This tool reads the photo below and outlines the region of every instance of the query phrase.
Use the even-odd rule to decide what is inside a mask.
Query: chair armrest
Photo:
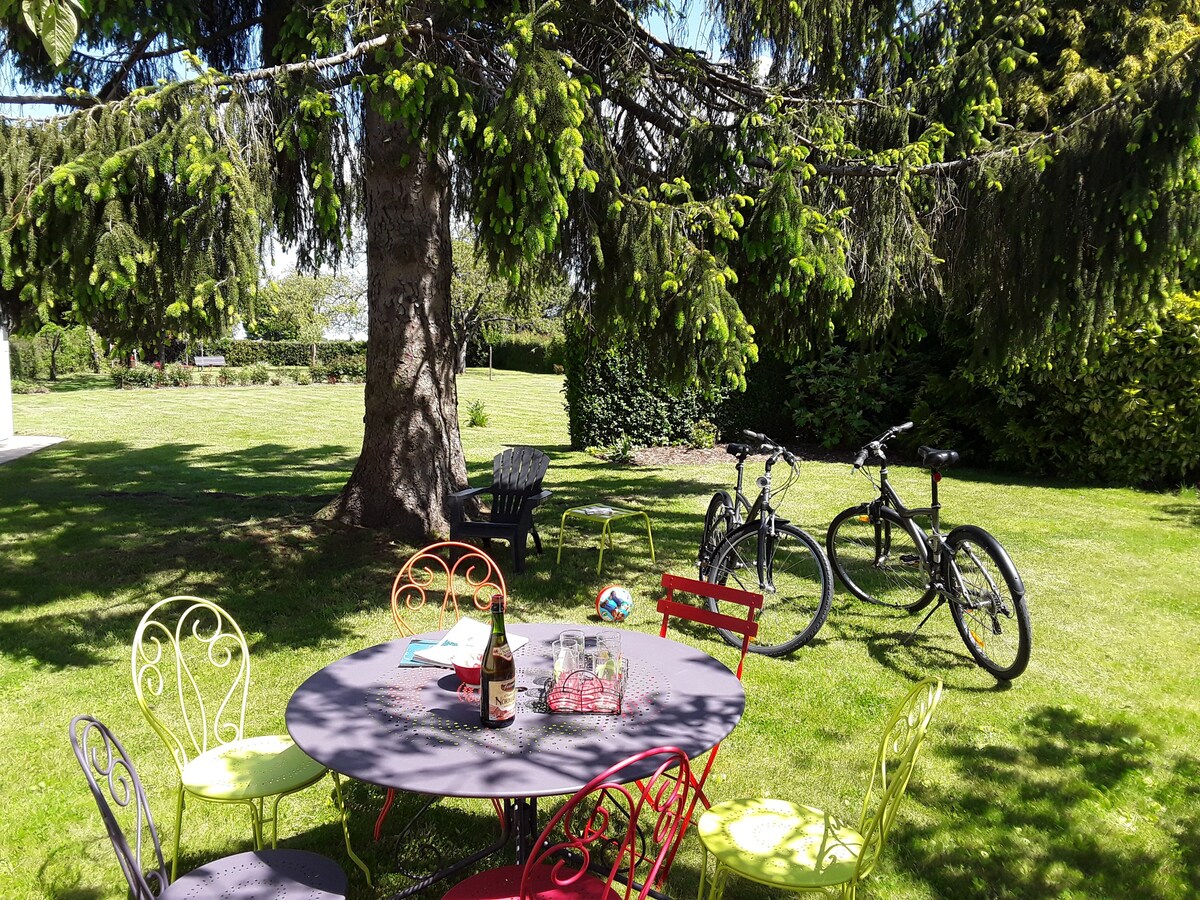
[[[492,485],[485,487],[469,487],[465,489],[449,492],[449,510],[452,525],[465,521],[466,502],[470,499],[484,493],[492,492]]]
[[[461,501],[486,492],[490,492],[494,486],[489,485],[485,487],[470,487],[457,491],[450,492],[450,499],[457,500]]]
[[[532,495],[528,500],[531,508],[536,507],[551,497],[553,493],[551,490],[546,489],[535,495]]]

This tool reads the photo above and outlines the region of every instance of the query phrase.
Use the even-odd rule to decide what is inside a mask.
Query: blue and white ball
[[[601,589],[597,596],[596,605],[596,610],[601,619],[607,622],[623,622],[632,612],[633,600],[631,593],[624,587],[617,585],[611,585]]]

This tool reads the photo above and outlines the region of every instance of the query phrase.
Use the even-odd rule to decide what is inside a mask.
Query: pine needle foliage
[[[763,343],[782,357],[822,345],[836,332],[879,344],[916,328],[933,312],[972,323],[977,364],[995,369],[1084,356],[1112,323],[1153,316],[1177,285],[1195,276],[1200,230],[1200,0],[1072,0],[1048,5],[1035,0],[723,0],[713,4],[715,44],[703,52],[657,36],[645,25],[651,4],[598,0],[378,2],[339,0],[302,5],[226,0],[184,25],[177,13],[102,3],[81,26],[84,42],[135,43],[125,35],[154,31],[194,45],[229,71],[178,91],[146,83],[158,56],[133,53],[104,86],[138,82],[156,100],[83,111],[45,125],[4,125],[3,224],[6,306],[42,317],[59,315],[74,283],[83,289],[76,316],[99,324],[131,320],[202,328],[248,296],[256,242],[271,224],[312,264],[340,256],[363,212],[356,144],[364,105],[404,126],[422,152],[453,160],[453,201],[493,269],[518,288],[567,270],[577,291],[572,310],[597,341],[641,339],[656,348],[651,364],[674,381],[739,385]],[[57,78],[31,62],[23,71],[100,101],[96,65],[72,57]],[[234,68],[257,64],[293,64],[241,82]],[[260,20],[264,45],[256,55],[247,43],[254,30]],[[34,52],[9,31],[9,45]]]

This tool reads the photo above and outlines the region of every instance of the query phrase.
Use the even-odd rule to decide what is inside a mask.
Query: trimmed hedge
[[[586,339],[569,336],[565,342],[566,360],[565,392],[571,445],[577,449],[595,446],[610,447],[623,442],[651,446],[692,441],[698,424],[704,420],[714,420],[722,397],[708,398],[694,389],[675,393],[662,384],[651,381],[647,376],[644,357],[630,348],[619,350],[594,347]]]
[[[362,357],[365,368],[366,341],[325,341],[315,344],[298,341],[266,341],[221,339],[203,343],[204,355],[220,355],[225,357],[227,365],[238,367],[261,363],[273,366],[311,366],[313,358],[313,349],[315,345],[318,364],[327,364],[336,358],[347,357]],[[198,354],[200,346],[192,345],[192,352]]]
[[[565,367],[566,348],[563,337],[528,332],[499,335],[492,345],[492,364],[493,368],[544,374],[552,374],[556,366]],[[470,342],[468,349],[468,364],[472,366],[488,366],[488,346],[479,336]]]

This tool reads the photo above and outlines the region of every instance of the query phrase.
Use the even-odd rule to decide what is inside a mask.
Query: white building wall
[[[14,435],[10,365],[10,353],[7,330],[0,324],[0,443],[6,441]]]

